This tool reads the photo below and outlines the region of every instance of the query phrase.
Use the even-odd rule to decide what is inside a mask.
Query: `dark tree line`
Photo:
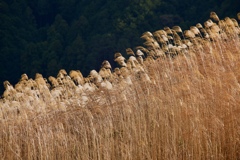
[[[59,70],[63,68],[69,71],[72,69],[80,69],[85,77],[91,69],[98,69],[102,61],[108,59],[114,66],[113,55],[117,51],[125,54],[125,49],[129,47],[134,47],[142,44],[140,37],[143,32],[161,29],[165,26],[179,25],[184,29],[199,22],[201,23],[208,19],[210,11],[215,11],[223,19],[225,16],[236,17],[240,5],[240,1],[232,0],[209,0],[205,2],[201,0],[119,0],[112,1],[107,0],[50,0],[0,0],[0,83],[7,79],[14,85],[19,79],[21,74],[25,73],[33,78],[37,72],[41,73],[45,78],[51,75],[55,76]],[[4,90],[1,84],[0,86],[0,91]]]

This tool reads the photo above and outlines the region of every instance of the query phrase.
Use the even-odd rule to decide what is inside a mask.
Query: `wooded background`
[[[117,0],[114,1],[110,0],[47,0],[0,0],[0,83],[7,79],[14,85],[19,79],[22,73],[26,73],[30,78],[34,78],[35,73],[41,73],[46,78],[51,75],[56,76],[58,71],[63,68],[67,71],[74,69],[79,69],[86,77],[92,68],[98,70],[103,60],[109,60],[114,67],[113,56],[115,52],[121,52],[124,56],[126,48],[133,48],[138,45],[142,44],[140,37],[143,32],[148,31],[152,32],[167,26],[171,27],[178,24],[183,29],[187,29],[192,25],[202,23],[208,19],[211,11],[215,11],[221,19],[227,16],[235,18],[239,11],[240,1],[236,0],[209,0],[204,2],[201,0]],[[3,85],[0,85],[0,91],[3,92]]]

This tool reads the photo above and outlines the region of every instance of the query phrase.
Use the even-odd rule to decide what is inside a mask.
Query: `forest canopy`
[[[227,16],[235,18],[239,11],[237,6],[240,6],[240,1],[232,0],[209,0],[205,2],[201,0],[130,0],[117,0],[113,1],[107,0],[53,0],[49,1],[45,0],[0,0],[0,81],[8,80],[14,85],[19,79],[21,74],[25,73],[30,77],[34,78],[36,73],[41,73],[44,77],[55,76],[59,70],[63,68],[69,71],[73,69],[79,69],[86,77],[92,68],[98,70],[102,61],[106,59],[114,66],[113,58],[114,52],[121,52],[124,56],[126,48],[131,48],[142,44],[140,37],[143,32],[148,31],[154,31],[164,27],[178,25],[185,29],[198,23],[202,23],[209,18],[209,13],[214,10],[221,19]],[[4,90],[1,84],[0,91]]]

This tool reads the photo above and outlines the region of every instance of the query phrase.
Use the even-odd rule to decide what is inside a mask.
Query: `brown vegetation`
[[[115,76],[118,82],[114,88],[110,90],[104,88],[100,88],[90,94],[82,95],[82,99],[87,95],[88,102],[81,108],[76,97],[71,91],[67,97],[64,90],[62,94],[68,98],[64,103],[57,102],[58,107],[41,112],[17,109],[16,113],[4,109],[10,107],[14,111],[15,103],[7,103],[8,99],[1,99],[1,104],[6,105],[0,108],[0,131],[0,159],[7,159],[197,159],[238,159],[240,155],[240,107],[240,44],[239,33],[232,29],[230,24],[225,30],[221,30],[220,36],[212,36],[211,39],[191,36],[187,36],[193,45],[189,45],[188,48],[182,48],[182,52],[173,57],[166,56],[157,58],[153,57],[153,61],[145,61],[143,65],[144,71],[133,72],[123,65],[124,59],[120,53],[115,54],[115,59],[121,57],[120,69],[115,69]],[[143,72],[150,77],[150,82],[143,80],[139,74]],[[208,34],[212,34],[211,27],[216,25],[207,25],[210,29]],[[227,32],[223,39],[221,32]],[[131,84],[126,80],[130,76]],[[68,76],[65,72],[63,77]],[[93,77],[88,78],[93,81]]]

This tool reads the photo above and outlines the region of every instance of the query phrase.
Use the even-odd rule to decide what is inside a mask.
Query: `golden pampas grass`
[[[227,26],[232,28],[235,27],[235,26],[232,20],[230,19],[232,18],[226,17],[224,18],[225,22],[225,23]]]
[[[204,22],[204,26],[207,28],[210,28],[213,24],[212,20],[210,19]]]
[[[219,20],[220,20],[218,16],[215,12],[211,12],[210,14],[210,18],[215,22],[217,22],[215,23],[219,22]]]
[[[168,27],[164,27],[164,30],[167,34],[172,35],[173,34],[171,29]]]
[[[182,30],[180,26],[173,26],[172,29],[177,32],[180,33],[182,33]]]
[[[200,33],[199,29],[195,26],[191,26],[190,29],[195,35],[200,35]]]
[[[240,11],[237,15],[238,20],[240,21]]]
[[[186,38],[190,38],[190,39],[195,37],[195,34],[190,30],[186,30],[184,31],[184,35]]]
[[[127,48],[126,51],[127,55],[132,56],[134,56],[135,55],[132,49],[131,48]]]
[[[198,23],[197,22],[196,27],[199,29],[203,28],[202,24],[200,23]]]
[[[3,82],[6,88],[5,93],[0,100],[0,159],[138,159],[239,159],[240,147],[239,143],[240,131],[239,109],[240,99],[240,66],[239,35],[234,31],[237,27],[233,19],[230,20],[234,23],[234,29],[224,20],[223,24],[226,28],[222,29],[220,25],[221,20],[217,24],[213,23],[205,29],[200,26],[196,26],[202,34],[209,33],[220,37],[229,30],[233,32],[222,41],[217,41],[196,37],[196,33],[193,27],[183,32],[187,38],[182,40],[178,38],[178,31],[172,29],[172,34],[153,33],[160,38],[172,39],[174,43],[162,43],[160,49],[149,33],[146,34],[151,45],[157,48],[150,51],[145,47],[137,46],[135,56],[130,56],[126,64],[125,59],[120,52],[114,53],[114,60],[123,64],[112,73],[110,63],[104,61],[99,72],[93,69],[85,79],[82,87],[78,85],[70,89],[68,81],[73,81],[74,74],[69,77],[64,71],[57,77],[48,77],[51,84],[51,94],[48,98],[45,92],[35,95],[36,101],[27,94],[17,93],[22,91],[15,88],[7,81]],[[30,92],[34,93],[38,88],[31,79],[23,78],[26,82]],[[169,58],[157,58],[164,52],[157,52],[164,48]],[[47,82],[39,73],[39,80]],[[147,58],[137,60],[145,54]],[[27,97],[17,97],[23,94]],[[75,72],[76,78],[80,75]],[[132,54],[130,48],[127,52]],[[112,80],[108,80],[110,75]]]

